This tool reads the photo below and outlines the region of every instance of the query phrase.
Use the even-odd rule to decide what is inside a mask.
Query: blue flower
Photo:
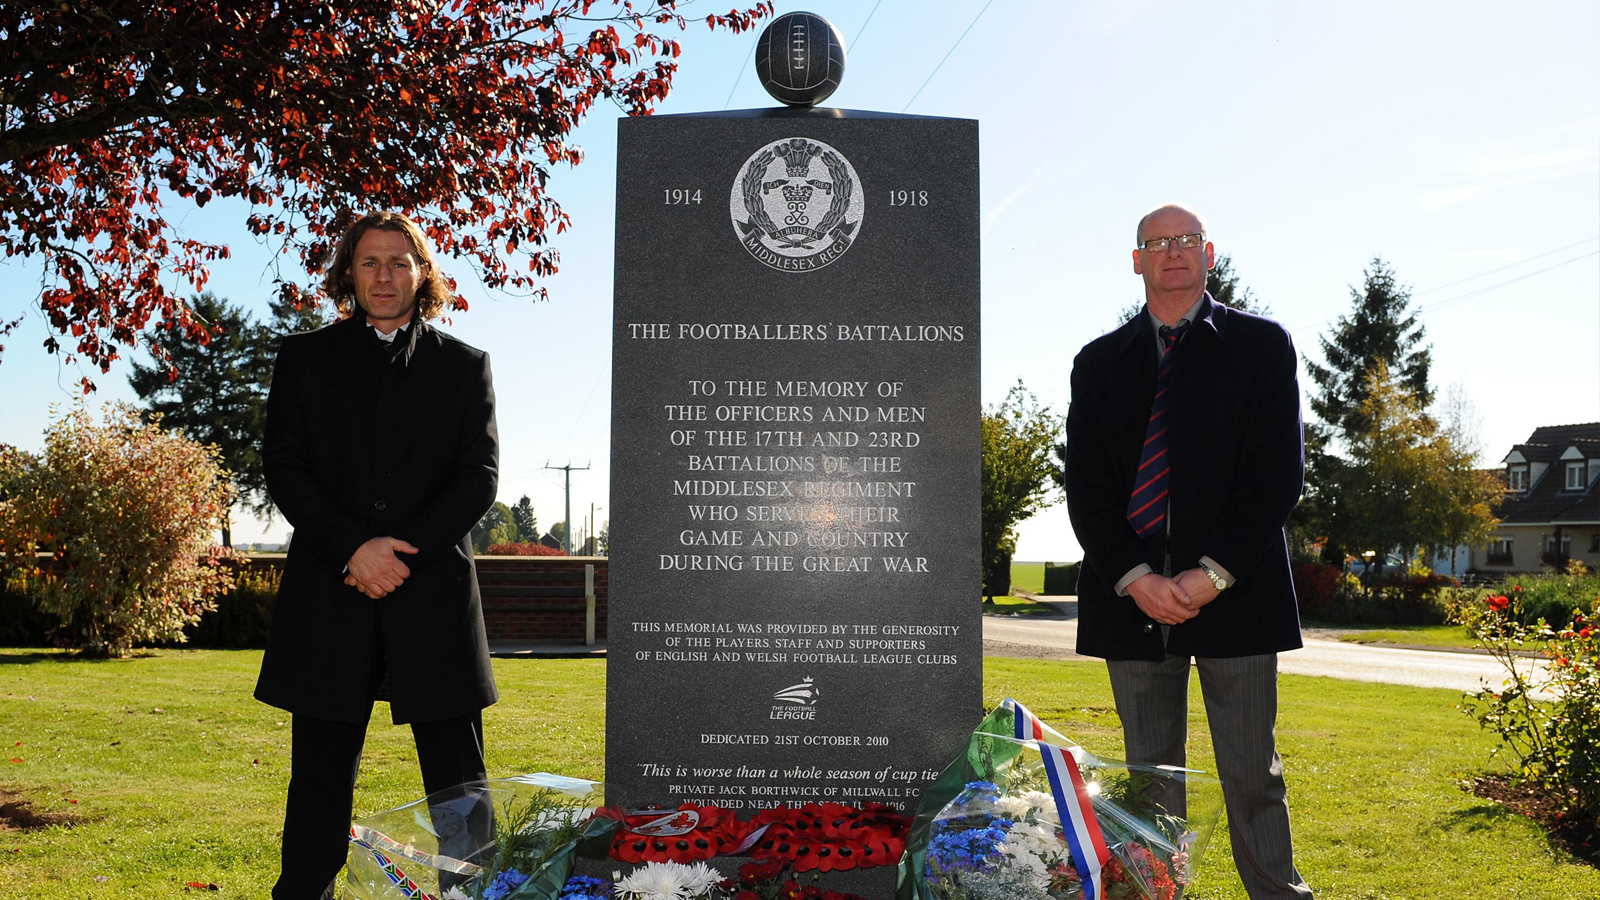
[[[609,881],[603,879],[584,876],[573,876],[563,885],[558,900],[604,900],[609,897],[612,885]]]
[[[991,871],[1004,861],[999,848],[1004,845],[1007,831],[1013,823],[1008,819],[994,818],[982,827],[952,828],[938,832],[930,841],[927,856],[930,868],[942,872],[962,871]]]
[[[492,882],[483,892],[483,900],[500,900],[516,889],[527,880],[528,876],[514,869],[507,869],[497,874]]]

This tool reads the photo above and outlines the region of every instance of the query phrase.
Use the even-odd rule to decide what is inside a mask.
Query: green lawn
[[[1436,647],[1473,648],[1475,643],[1462,625],[1447,624],[1443,625],[1393,625],[1342,636],[1341,641],[1367,644],[1380,643]],[[1543,646],[1535,643],[1524,645],[1523,649],[1536,650]]]
[[[1044,563],[1012,563],[1011,568],[1011,578],[1013,588],[1038,593],[1043,592],[1044,568]]]
[[[11,762],[0,763],[0,788],[24,793],[43,809],[78,814],[83,824],[28,833],[0,832],[0,897],[36,900],[191,897],[186,881],[216,882],[222,896],[265,898],[275,872],[282,797],[288,774],[286,716],[250,700],[259,652],[161,651],[134,660],[88,662],[49,653],[0,650],[0,739]],[[1600,874],[1553,851],[1535,824],[1458,790],[1457,780],[1486,767],[1493,740],[1453,707],[1455,692],[1283,676],[1279,738],[1290,786],[1300,866],[1322,899],[1457,897],[1593,898],[1600,895]],[[490,770],[497,773],[546,770],[599,778],[602,766],[604,662],[595,660],[495,661],[503,701],[485,713]],[[985,703],[1015,695],[1067,735],[1106,755],[1116,755],[1122,741],[1103,667],[1097,663],[995,659],[986,660]],[[408,731],[378,719],[372,726],[357,799],[358,814],[396,805],[421,794]],[[1213,900],[1244,898],[1220,834],[1189,897]],[[1196,685],[1191,710],[1192,766],[1210,768],[1210,747]]]
[[[1413,645],[1468,648],[1473,647],[1473,641],[1467,634],[1463,626],[1447,624],[1443,625],[1401,625],[1385,626],[1342,636],[1341,641],[1367,644],[1374,643],[1409,644]]]

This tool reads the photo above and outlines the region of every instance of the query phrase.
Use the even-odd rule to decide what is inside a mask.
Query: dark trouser
[[[1239,874],[1252,900],[1271,898],[1310,898],[1312,893],[1294,865],[1286,790],[1281,761],[1275,749],[1275,724],[1277,708],[1277,659],[1275,654],[1237,658],[1196,658],[1225,802],[1233,855]],[[1161,662],[1107,661],[1117,709],[1123,724],[1128,763],[1185,766],[1186,758],[1189,658],[1169,656]]]
[[[281,874],[272,891],[272,900],[332,900],[335,894],[335,880],[346,859],[354,791],[367,724],[358,725],[294,715],[292,722],[292,761],[283,834]],[[411,724],[426,793],[431,795],[486,778],[483,750],[481,711],[445,720]]]

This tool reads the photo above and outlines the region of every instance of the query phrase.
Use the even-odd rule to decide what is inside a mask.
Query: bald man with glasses
[[[1106,659],[1130,763],[1182,766],[1186,763],[1188,683],[1192,660],[1199,675],[1225,797],[1233,856],[1252,900],[1313,896],[1294,864],[1284,771],[1275,747],[1277,653],[1302,646],[1284,528],[1303,488],[1303,452],[1296,354],[1288,332],[1273,321],[1216,304],[1204,287],[1215,252],[1199,213],[1177,203],[1155,208],[1140,220],[1132,267],[1143,279],[1147,304],[1130,322],[1084,346],[1074,363],[1067,427],[1066,484],[1069,513],[1085,556],[1079,582],[1078,653]],[[1184,799],[1177,796],[1154,798],[1170,813],[1184,815]]]

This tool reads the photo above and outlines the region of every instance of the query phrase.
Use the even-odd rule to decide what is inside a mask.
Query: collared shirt
[[[1167,348],[1160,332],[1168,326],[1156,316],[1147,304],[1145,308],[1145,314],[1151,326],[1150,331],[1156,347],[1158,361],[1165,356]],[[1114,586],[1115,593],[1119,596],[1128,596],[1128,587],[1132,582],[1145,575],[1154,573],[1154,569],[1146,564],[1140,564],[1125,574]],[[1175,327],[1180,328],[1190,325],[1195,319],[1206,296],[1205,292],[1180,317]],[[1230,573],[1208,556],[1202,555],[1199,561],[1214,571],[1231,585],[1235,581]],[[1171,519],[1169,513],[1166,523],[1167,529],[1170,534]],[[1161,573],[1169,577],[1173,574],[1169,571]]]
[[[1153,312],[1147,304],[1145,308],[1146,315],[1152,326],[1152,334],[1157,348],[1158,360],[1164,357],[1167,349],[1161,335],[1161,330],[1167,326]],[[1179,319],[1175,327],[1180,328],[1187,326],[1193,322],[1205,297],[1205,293],[1192,304]]]
[[[368,322],[368,327],[373,329],[377,338],[386,343],[393,343],[398,335],[408,330],[411,321],[409,320],[393,331],[386,334],[378,330],[376,326]]]

